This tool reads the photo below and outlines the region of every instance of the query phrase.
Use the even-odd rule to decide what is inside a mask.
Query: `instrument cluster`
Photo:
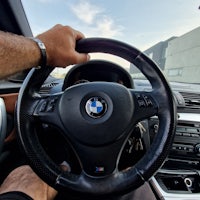
[[[83,64],[77,65],[72,68],[66,75],[62,89],[63,91],[67,88],[73,85],[90,82],[100,81],[111,82],[115,82],[123,85],[127,87],[128,88],[133,88],[133,82],[132,78],[128,72],[125,69],[118,65],[114,63],[106,61],[98,60],[93,60]]]

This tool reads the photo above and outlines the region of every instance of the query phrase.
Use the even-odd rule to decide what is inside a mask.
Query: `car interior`
[[[184,83],[169,83],[157,65],[151,58],[150,51],[142,52],[132,46],[121,41],[105,38],[87,38],[77,42],[77,51],[88,53],[104,53],[120,57],[127,61],[127,67],[103,58],[92,59],[86,63],[71,66],[65,75],[60,76],[57,69],[50,66],[46,68],[35,68],[19,73],[0,81],[0,184],[13,169],[24,164],[29,164],[40,178],[59,191],[56,199],[124,199],[191,200],[200,200],[200,88],[197,84],[193,85]],[[6,0],[8,1],[0,1],[0,30],[29,37],[33,36],[28,20],[21,1]],[[137,79],[132,76],[131,71],[136,74],[140,72],[145,79]],[[69,171],[64,171],[61,165],[68,167]],[[176,71],[169,71],[169,73],[176,73]],[[97,110],[93,110],[97,103]]]

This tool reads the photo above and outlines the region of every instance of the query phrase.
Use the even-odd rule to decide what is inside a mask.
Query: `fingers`
[[[78,64],[86,62],[90,60],[90,58],[89,54],[84,53],[80,53],[76,51],[76,55],[74,56],[77,56],[77,62],[76,60],[77,64]],[[84,34],[79,31],[75,30],[76,32],[76,37],[75,38],[77,42],[79,40],[85,38]]]
[[[80,64],[86,62],[90,60],[90,58],[89,54],[84,53],[80,53],[78,52],[74,49],[75,62],[71,64]],[[84,34],[77,30],[73,29],[72,29],[74,32],[75,38],[75,42],[81,39],[85,38]]]
[[[24,193],[31,197],[32,199],[47,200],[45,199],[53,200],[56,195],[57,195],[57,191],[49,186],[38,177],[28,165],[24,165],[17,168],[10,173],[4,181],[0,188],[0,194],[13,191],[19,191]]]
[[[79,31],[75,30],[74,29],[75,33],[75,39],[78,40],[85,38],[84,34]]]
[[[75,56],[76,60],[74,64],[78,64],[86,62],[90,60],[90,58],[89,54],[83,53],[81,53],[77,52],[74,48],[75,54]],[[74,31],[75,37],[75,42],[81,39],[85,38],[84,34],[77,30],[73,29],[72,30]]]
[[[90,58],[88,54],[82,53],[77,52],[75,48],[77,40],[79,40],[85,38],[85,36],[81,32],[74,29],[68,26],[57,25],[50,29],[50,30],[43,33],[36,37],[38,37],[44,43],[46,47],[47,57],[47,65],[51,66],[60,67],[65,67],[72,64],[81,64],[79,63],[87,62]]]

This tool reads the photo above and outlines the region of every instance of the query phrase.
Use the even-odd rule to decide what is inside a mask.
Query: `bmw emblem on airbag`
[[[99,97],[93,97],[89,99],[86,103],[86,104],[85,108],[88,115],[93,118],[99,118],[103,116],[107,110],[107,104],[105,100],[103,98]]]

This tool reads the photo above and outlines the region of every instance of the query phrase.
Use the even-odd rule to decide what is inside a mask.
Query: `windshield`
[[[166,1],[156,0],[125,0],[127,1],[105,0],[98,1],[90,0],[38,0],[34,1],[30,0],[22,0],[31,28],[33,32],[34,36],[50,28],[57,23],[70,26],[84,33],[86,37],[103,37],[116,39],[130,44],[138,48],[155,61],[166,76],[170,82],[193,83],[200,84],[200,26],[199,22],[200,14],[200,2],[193,0],[170,0]],[[118,63],[131,73],[133,79],[142,79],[144,78],[138,70],[131,64],[115,57],[108,58]],[[64,77],[69,68],[65,69],[55,69],[53,75],[57,77]],[[100,58],[99,54],[96,54],[91,57]]]

